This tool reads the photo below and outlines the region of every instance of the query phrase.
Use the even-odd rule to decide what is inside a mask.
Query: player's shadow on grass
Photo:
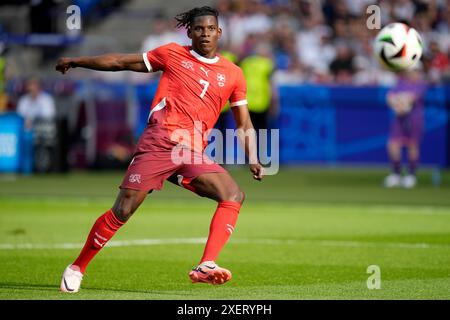
[[[32,290],[53,290],[58,287],[54,285],[44,285],[30,284],[10,283],[0,283],[0,289],[13,289]]]
[[[59,286],[54,284],[33,284],[11,283],[0,283],[0,289],[7,289],[24,290],[41,291],[45,290],[46,291],[51,291],[59,293]],[[85,292],[89,290],[98,291],[120,292],[131,293],[149,294],[158,295],[158,294],[163,295],[168,295],[166,294],[174,295],[185,296],[185,293],[178,293],[170,291],[137,290],[121,289],[109,289],[106,287],[102,288],[88,287],[84,287],[82,290]]]

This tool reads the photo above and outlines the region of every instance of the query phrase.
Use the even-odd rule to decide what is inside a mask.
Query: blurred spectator
[[[350,14],[345,0],[326,0],[324,1],[323,10],[326,20],[326,22],[330,25],[334,25],[337,20],[345,21],[349,16]]]
[[[392,22],[394,22],[392,16],[392,4],[391,0],[381,0],[376,3],[380,8],[381,21],[381,25],[384,26]]]
[[[332,25],[333,31],[333,41],[334,43],[338,43],[346,41],[349,35],[347,21],[343,19],[336,19]]]
[[[368,59],[362,56],[357,56],[354,60],[355,73],[353,77],[353,84],[360,86],[375,85],[390,86],[394,85],[396,81],[396,77],[395,73],[386,70],[380,69],[377,61],[373,62]]]
[[[272,81],[274,86],[287,85],[297,85],[302,83],[306,81],[306,73],[297,59],[291,61],[286,69],[279,69],[275,70],[272,77]]]
[[[374,4],[380,6],[381,20],[381,27],[395,21],[403,21],[416,28],[423,38],[425,50],[430,46],[433,39],[437,39],[441,48],[439,53],[430,50],[429,57],[437,55],[433,64],[445,64],[444,56],[448,57],[450,49],[450,0],[321,0],[216,0],[216,6],[220,11],[219,22],[224,31],[221,46],[234,53],[240,61],[252,54],[259,43],[269,43],[273,50],[274,69],[277,81],[285,82],[289,79],[317,83],[350,84],[363,85],[392,84],[396,74],[381,68],[373,54],[372,42],[379,30],[369,30],[366,25],[367,14],[366,10],[368,6]],[[178,40],[167,20],[158,26],[154,26],[152,33],[147,39],[150,45],[143,45],[144,51],[167,42],[174,41],[185,44],[186,38],[184,34]],[[441,72],[431,71],[436,83],[448,75],[445,71]]]
[[[297,48],[295,34],[294,30],[285,21],[285,25],[281,22],[276,26],[274,32],[276,36],[275,37],[273,42],[274,50],[274,61],[276,69],[288,69],[293,62],[298,60]]]
[[[325,26],[319,25],[304,25],[307,26],[305,30],[301,31],[297,34],[297,48],[300,61],[303,65],[313,68],[316,68],[320,65],[328,65],[330,61],[334,58],[335,53],[333,47],[328,45],[328,38],[331,34],[331,30]]]
[[[392,14],[393,19],[397,21],[412,21],[413,18],[416,11],[416,8],[414,3],[410,0],[395,0],[397,1],[393,1]]]
[[[187,38],[186,34],[180,34],[177,30],[163,13],[159,13],[152,19],[151,34],[142,42],[141,51],[146,52],[154,49],[160,46],[167,44],[171,42],[175,42],[183,45],[187,44]]]
[[[37,172],[48,172],[52,170],[54,165],[55,150],[57,143],[56,125],[55,120],[56,112],[54,100],[52,96],[42,90],[40,81],[36,78],[30,78],[27,83],[27,94],[20,98],[17,107],[17,113],[23,117],[25,122],[25,130],[33,132],[34,140],[34,167]]]
[[[446,0],[448,1],[445,1],[441,2],[441,8],[439,8],[438,13],[439,14],[437,18],[436,28],[439,33],[446,34],[450,34],[450,1]]]
[[[433,83],[439,82],[442,77],[450,72],[450,63],[449,58],[440,48],[438,42],[434,40],[430,42],[429,49],[429,53],[427,57],[426,56],[428,71],[429,78]]]
[[[230,20],[233,15],[232,6],[232,0],[217,0],[216,7],[220,14],[219,17],[219,24],[222,31],[222,36],[220,40],[221,47],[231,48],[231,31]],[[231,51],[236,51],[235,49],[231,49]]]
[[[346,44],[342,43],[337,46],[336,56],[334,60],[330,63],[329,67],[334,77],[336,83],[343,83],[347,84],[352,82],[352,77],[355,71],[354,64],[354,55],[350,48]]]
[[[417,30],[420,34],[424,44],[425,49],[428,48],[431,38],[433,37],[432,22],[427,12],[418,12],[411,21],[410,25]]]
[[[345,0],[345,3],[348,9],[348,12],[353,16],[359,16],[364,15],[368,6],[373,4],[375,2],[372,0]]]
[[[47,93],[42,90],[40,80],[36,78],[31,78],[27,83],[27,94],[20,98],[18,103],[17,110],[18,114],[24,118],[26,128],[30,129],[36,121],[43,120],[49,121],[53,121],[55,117],[56,111],[53,97]]]
[[[260,43],[256,48],[255,53],[247,57],[240,62],[240,65],[247,81],[247,97],[250,114],[255,129],[267,129],[268,125],[267,118],[269,109],[272,101],[271,78],[274,67],[271,57],[271,49],[268,43]]]
[[[240,50],[245,41],[249,38],[249,35],[253,35],[253,39],[256,39],[257,35],[263,35],[269,32],[272,27],[272,21],[270,17],[268,8],[256,0],[246,0],[244,1],[235,1],[234,4],[236,12],[229,18],[229,27],[230,45],[235,50]]]

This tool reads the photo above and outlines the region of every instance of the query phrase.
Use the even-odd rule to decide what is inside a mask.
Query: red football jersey
[[[231,107],[246,105],[246,82],[242,70],[232,62],[219,55],[211,59],[201,56],[188,46],[181,46],[175,43],[171,43],[147,52],[142,55],[149,72],[163,71],[149,114],[148,125],[155,128],[152,132],[165,132],[172,141],[179,142],[178,134],[173,134],[183,130],[192,137],[195,131],[204,133],[209,129],[213,128],[224,105],[229,101]]]

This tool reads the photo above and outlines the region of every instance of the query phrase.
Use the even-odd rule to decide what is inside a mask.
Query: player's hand
[[[63,74],[67,73],[67,72],[70,68],[74,68],[75,66],[72,59],[70,58],[60,58],[57,63],[55,67],[55,69]]]
[[[262,164],[256,163],[258,164],[250,164],[250,171],[252,172],[253,176],[254,179],[260,181],[263,179],[264,169],[261,165]]]

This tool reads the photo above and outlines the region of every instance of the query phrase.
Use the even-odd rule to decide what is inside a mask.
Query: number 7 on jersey
[[[199,81],[201,85],[205,86],[204,87],[200,95],[200,98],[202,98],[202,100],[205,95],[210,83],[208,81],[201,79]]]

